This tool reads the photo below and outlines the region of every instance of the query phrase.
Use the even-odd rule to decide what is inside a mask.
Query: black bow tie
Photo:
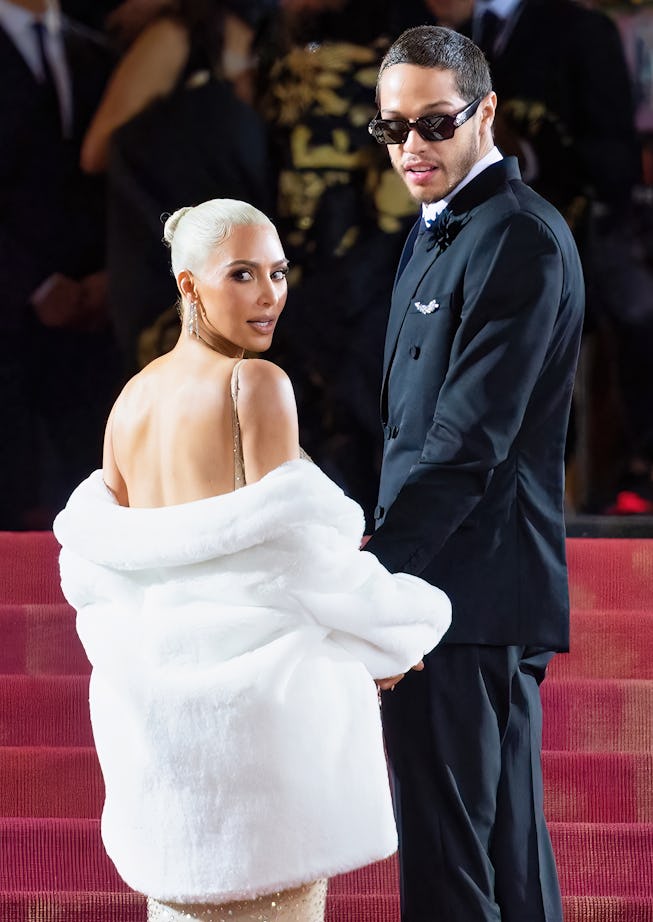
[[[427,226],[423,219],[418,234],[418,239],[423,236],[423,243],[428,252],[437,246],[440,252],[444,251],[452,242],[465,225],[469,219],[468,213],[461,217],[455,217],[452,211],[447,206],[440,213],[435,220]]]

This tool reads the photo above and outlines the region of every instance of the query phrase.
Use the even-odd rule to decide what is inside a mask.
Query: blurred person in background
[[[291,264],[288,315],[272,349],[276,358],[287,369],[296,388],[303,443],[308,452],[364,509],[371,527],[383,441],[378,425],[378,385],[389,291],[406,230],[415,215],[416,207],[366,129],[374,113],[373,91],[378,66],[389,41],[391,4],[372,0],[285,0],[274,37],[263,47],[267,55],[262,64],[262,82],[266,89],[260,104],[273,138],[275,168],[278,172],[277,223]]]
[[[274,199],[266,128],[252,105],[256,67],[255,40],[269,10],[269,2],[182,0],[150,6],[150,21],[142,25],[142,0],[132,0],[136,5],[136,18],[131,20],[127,3],[118,10],[123,23],[141,22],[140,29],[115,70],[85,138],[81,155],[82,168],[89,174],[108,171],[108,244],[109,300],[126,373],[133,373],[141,364],[170,346],[176,323],[174,281],[165,269],[165,255],[161,250],[161,214],[175,210],[183,201],[198,201],[218,196],[245,199],[268,212]],[[143,333],[145,356],[139,355]]]
[[[564,213],[575,235],[583,261],[587,292],[587,330],[599,333],[598,361],[603,367],[599,378],[605,379],[605,361],[615,369],[618,419],[608,419],[591,392],[588,406],[578,410],[586,414],[589,440],[587,470],[579,472],[584,485],[579,498],[588,511],[622,513],[653,512],[653,486],[650,475],[653,458],[653,426],[650,408],[653,403],[653,274],[646,264],[633,219],[633,191],[641,176],[640,151],[636,128],[632,81],[618,28],[606,13],[568,0],[476,0],[471,33],[487,54],[499,97],[504,99],[496,139],[504,151],[518,154],[527,180]]]
[[[49,528],[52,515],[74,483],[91,469],[102,435],[102,422],[117,386],[116,352],[106,319],[106,282],[104,274],[104,190],[102,180],[84,175],[79,168],[79,154],[82,137],[105,84],[113,60],[98,36],[62,16],[57,6],[45,0],[0,0],[0,280],[4,293],[0,322],[0,480],[0,529]]]

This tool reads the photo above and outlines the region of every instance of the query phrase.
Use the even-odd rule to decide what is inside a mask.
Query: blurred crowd
[[[270,356],[288,371],[296,388],[303,448],[372,515],[382,448],[378,402],[385,325],[394,270],[417,210],[389,166],[386,152],[369,135],[378,65],[390,41],[405,27],[429,22],[461,30],[480,44],[488,57],[499,102],[495,139],[504,153],[518,156],[524,178],[562,211],[574,231],[584,263],[588,304],[585,340],[568,443],[569,508],[575,512],[653,515],[653,10],[641,6],[607,11],[571,0],[128,0],[0,0],[0,265],[4,302],[0,315],[0,529],[47,528],[74,485],[100,463],[102,432],[108,409],[127,376],[173,345],[179,331],[175,287],[162,239],[162,215],[212,197],[242,198],[264,210],[277,223],[291,266],[288,305]]]

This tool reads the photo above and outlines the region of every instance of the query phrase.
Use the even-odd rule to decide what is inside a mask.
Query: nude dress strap
[[[233,434],[234,470],[234,491],[246,485],[246,481],[244,459],[242,449],[242,442],[237,407],[237,401],[239,386],[238,378],[239,368],[246,359],[240,359],[233,368],[231,379],[232,428]]]

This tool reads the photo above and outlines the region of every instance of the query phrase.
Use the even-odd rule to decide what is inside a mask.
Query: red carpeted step
[[[0,532],[0,604],[43,603],[60,603],[64,601],[60,586],[58,562],[59,547],[52,532]]]
[[[550,823],[549,827],[559,872],[561,889],[565,896],[585,897],[590,896],[639,898],[653,895],[653,824],[598,824]]]
[[[593,540],[574,539],[568,542],[572,599],[572,654],[555,659],[543,689],[545,708],[545,749],[576,751],[544,751],[544,764],[548,814],[564,892],[565,922],[653,922],[653,787],[651,781],[653,754],[653,541]],[[11,817],[0,821],[0,922],[145,922],[144,899],[125,888],[101,846],[97,817],[102,801],[102,781],[93,751],[92,746],[88,708],[88,666],[74,631],[74,616],[63,602],[58,586],[57,545],[50,533],[0,535],[0,672],[15,674],[0,676],[0,746],[0,810]],[[327,911],[328,922],[398,922],[396,859],[332,880]]]
[[[95,748],[3,747],[0,751],[0,817],[99,818],[104,800],[104,787]]]
[[[4,922],[26,922],[36,920],[51,922],[146,922],[145,898],[135,893],[60,893],[36,893],[0,894],[0,919]],[[587,898],[571,897],[563,899],[565,922],[653,922],[653,907],[649,901],[618,898]],[[326,922],[399,922],[399,905],[397,896],[347,894],[328,897]]]
[[[4,639],[0,650],[0,674],[90,674],[90,666],[75,630],[75,611],[65,603],[21,605],[0,605],[0,636]]]
[[[99,822],[90,820],[0,820],[0,877],[6,891],[46,891],[54,889],[68,891],[75,886],[84,891],[122,891],[126,889],[102,849],[99,834]],[[639,899],[653,889],[653,825],[552,823],[551,834],[559,864],[562,890],[565,896],[586,897],[590,895]],[[396,861],[392,859],[367,868],[334,878],[331,883],[332,896],[352,894],[397,897]]]
[[[653,679],[653,596],[650,611],[611,610],[587,611],[573,610],[571,614],[571,630],[570,653],[556,655],[549,668],[549,677],[554,678],[628,678]]]
[[[564,922],[653,922],[653,902],[645,897],[637,898],[611,897],[563,897]],[[398,897],[380,894],[361,896],[357,894],[330,896],[327,902],[326,922],[400,922]]]
[[[98,820],[82,819],[70,819],[0,818],[0,879],[3,891],[89,891],[118,892],[128,890],[106,854],[101,842]]]
[[[542,694],[545,712],[543,748],[554,750],[570,749],[584,751],[653,751],[653,682],[636,680],[552,680],[543,683]],[[0,676],[0,746],[88,746],[93,744],[88,709],[88,676],[13,676]]]
[[[595,612],[573,611],[571,621],[571,653],[557,655],[548,670],[551,678],[630,678],[653,679],[653,608],[651,612],[625,611]],[[0,635],[4,640],[0,653],[0,673],[51,674],[88,674],[91,669],[75,630],[75,612],[66,603],[39,605],[0,605]]]
[[[653,753],[578,753],[563,751],[544,751],[543,759],[546,816],[550,822],[653,823]]]
[[[577,822],[653,822],[653,753],[577,753],[544,751],[543,756],[547,816],[550,821]],[[19,748],[0,748],[0,777],[4,778],[0,791],[0,816],[64,817],[98,818],[101,811],[105,789],[94,748]]]
[[[67,746],[84,747],[93,745],[89,714],[88,693],[88,676],[35,676],[5,675],[0,677],[0,746]]]
[[[330,885],[327,900],[325,922],[400,922],[399,898],[398,893],[390,895],[386,894],[333,893]]]
[[[566,897],[595,895],[605,897],[640,898],[644,895],[653,893],[653,824],[550,823],[549,827],[559,869],[562,892]],[[334,878],[329,886],[332,894],[358,893],[391,895],[397,892],[397,866],[395,858],[354,872]]]
[[[653,579],[653,539],[572,539],[567,542],[567,550],[573,606],[580,609],[624,608],[650,610]],[[58,563],[58,544],[51,532],[30,532],[24,533],[0,532],[0,602],[62,602],[59,586]]]
[[[349,873],[333,877],[329,884],[329,894],[334,895],[345,895],[353,893],[359,894],[364,896],[377,894],[394,895],[398,893],[399,884],[398,879],[398,864],[396,855],[382,861],[380,861]]]
[[[542,695],[544,710],[543,749],[551,750],[602,751],[653,751],[653,682],[636,680],[552,680],[543,682]]]
[[[572,612],[571,625],[571,653],[556,656],[549,669],[549,676],[556,678],[586,677],[591,678],[653,678],[653,607],[651,612],[628,611]],[[53,674],[88,674],[91,669],[75,630],[75,612],[66,603],[31,605],[0,605],[0,634],[5,640],[0,651],[0,673]]]
[[[637,898],[609,897],[563,897],[564,917],[564,922],[653,922],[653,900],[645,896]]]
[[[0,892],[0,919],[4,922],[146,922],[146,906],[144,896],[131,892],[38,892],[6,893]]]
[[[572,607],[581,610],[623,609],[651,611],[652,605],[653,569],[653,539],[572,539],[567,541],[567,553]]]
[[[564,922],[653,922],[653,902],[645,898],[589,897],[585,898],[573,897],[563,897]],[[400,922],[399,904],[398,898],[385,895],[360,896],[356,894],[330,897],[327,902],[326,922]]]

